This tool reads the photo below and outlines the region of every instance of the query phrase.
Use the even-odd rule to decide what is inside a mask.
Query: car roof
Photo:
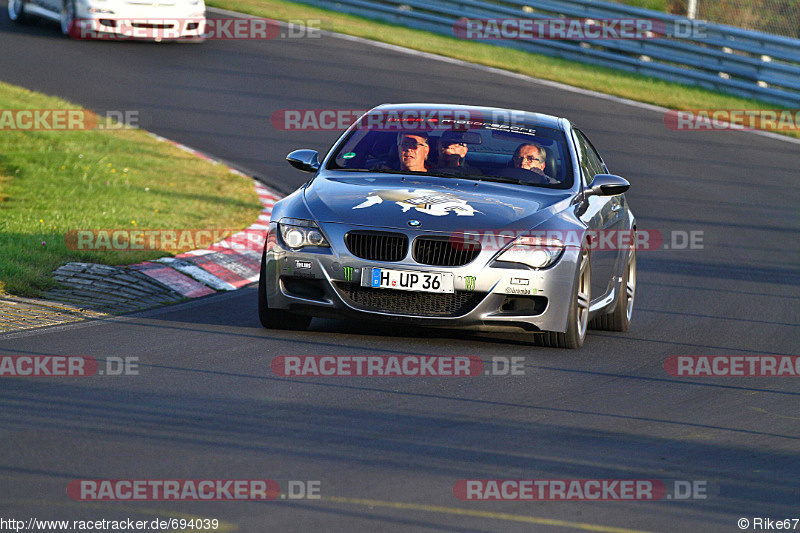
[[[415,103],[390,104],[386,103],[375,107],[368,112],[380,111],[385,112],[417,111],[444,112],[459,112],[484,117],[508,117],[513,116],[514,120],[521,120],[528,124],[562,130],[563,128],[559,117],[545,114],[521,110],[493,107],[450,104]]]

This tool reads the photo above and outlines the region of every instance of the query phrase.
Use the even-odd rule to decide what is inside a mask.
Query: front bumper
[[[206,32],[205,7],[203,3],[196,5],[172,5],[142,4],[127,2],[105,6],[104,2],[91,1],[77,3],[77,18],[75,32],[78,39],[156,40],[201,39]]]
[[[498,251],[484,250],[469,264],[457,267],[430,266],[415,262],[409,253],[402,261],[388,262],[366,260],[351,255],[344,242],[344,235],[353,228],[339,224],[325,224],[322,228],[331,246],[327,248],[293,250],[283,244],[278,236],[277,224],[273,222],[267,239],[265,256],[266,294],[269,307],[313,316],[362,320],[397,322],[422,326],[488,330],[523,329],[529,331],[566,331],[570,304],[574,290],[579,249],[567,248],[555,265],[541,271],[506,263],[503,268],[489,265]],[[453,273],[455,294],[428,293],[361,287],[362,270],[374,267],[436,273]],[[416,236],[432,234],[406,230],[410,243]]]

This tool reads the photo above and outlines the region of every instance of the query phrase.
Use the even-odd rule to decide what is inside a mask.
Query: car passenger
[[[468,152],[468,146],[463,132],[445,131],[439,139],[439,157],[438,166],[431,170],[435,172],[452,173],[466,175],[482,174],[479,170],[471,167],[467,164],[465,159]]]
[[[531,171],[546,179],[547,177],[544,172],[546,161],[546,154],[544,148],[535,143],[524,143],[517,147],[512,157],[512,165],[517,168]]]

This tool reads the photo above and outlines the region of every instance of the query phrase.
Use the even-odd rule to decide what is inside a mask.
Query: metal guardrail
[[[597,39],[567,40],[540,39],[522,40],[488,40],[484,42],[606,67],[614,68],[765,101],[792,108],[800,107],[800,39],[778,36],[722,25],[695,21],[695,28],[702,30],[690,36],[675,33],[674,28],[686,28],[694,22],[682,17],[620,4],[592,0],[336,0],[297,0],[303,3],[454,37],[454,24],[459,19],[514,18],[551,19],[561,17],[587,19],[634,18],[662,21],[666,32],[662,38],[629,40]]]

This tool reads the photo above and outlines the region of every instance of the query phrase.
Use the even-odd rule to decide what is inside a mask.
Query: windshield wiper
[[[374,173],[383,173],[400,175],[405,176],[429,176],[453,178],[467,177],[463,175],[429,172],[423,172],[407,171],[396,169],[364,169],[356,168],[352,169],[344,168],[330,170],[335,170],[349,172]]]
[[[534,183],[519,179],[514,178],[488,175],[453,174],[447,173],[428,173],[425,175],[430,175],[440,177],[463,179],[480,182],[482,181],[502,183],[507,183],[523,185],[536,186],[536,184]]]
[[[535,186],[535,183],[519,179],[507,177],[493,176],[477,176],[474,178],[480,181],[485,181],[503,183],[510,183],[514,184]]]
[[[350,172],[375,173],[388,173],[392,174],[413,175],[426,175],[423,173],[415,172],[398,170],[394,169],[373,169],[351,168],[337,168],[335,169],[329,169],[332,170]]]
[[[384,173],[408,176],[430,176],[447,178],[452,179],[461,179],[480,182],[483,181],[489,182],[506,183],[530,186],[538,186],[537,183],[509,177],[449,173],[437,172],[422,172],[406,171],[394,169],[364,169],[356,168],[352,169],[344,168],[338,169],[330,169],[348,172],[377,173]]]

